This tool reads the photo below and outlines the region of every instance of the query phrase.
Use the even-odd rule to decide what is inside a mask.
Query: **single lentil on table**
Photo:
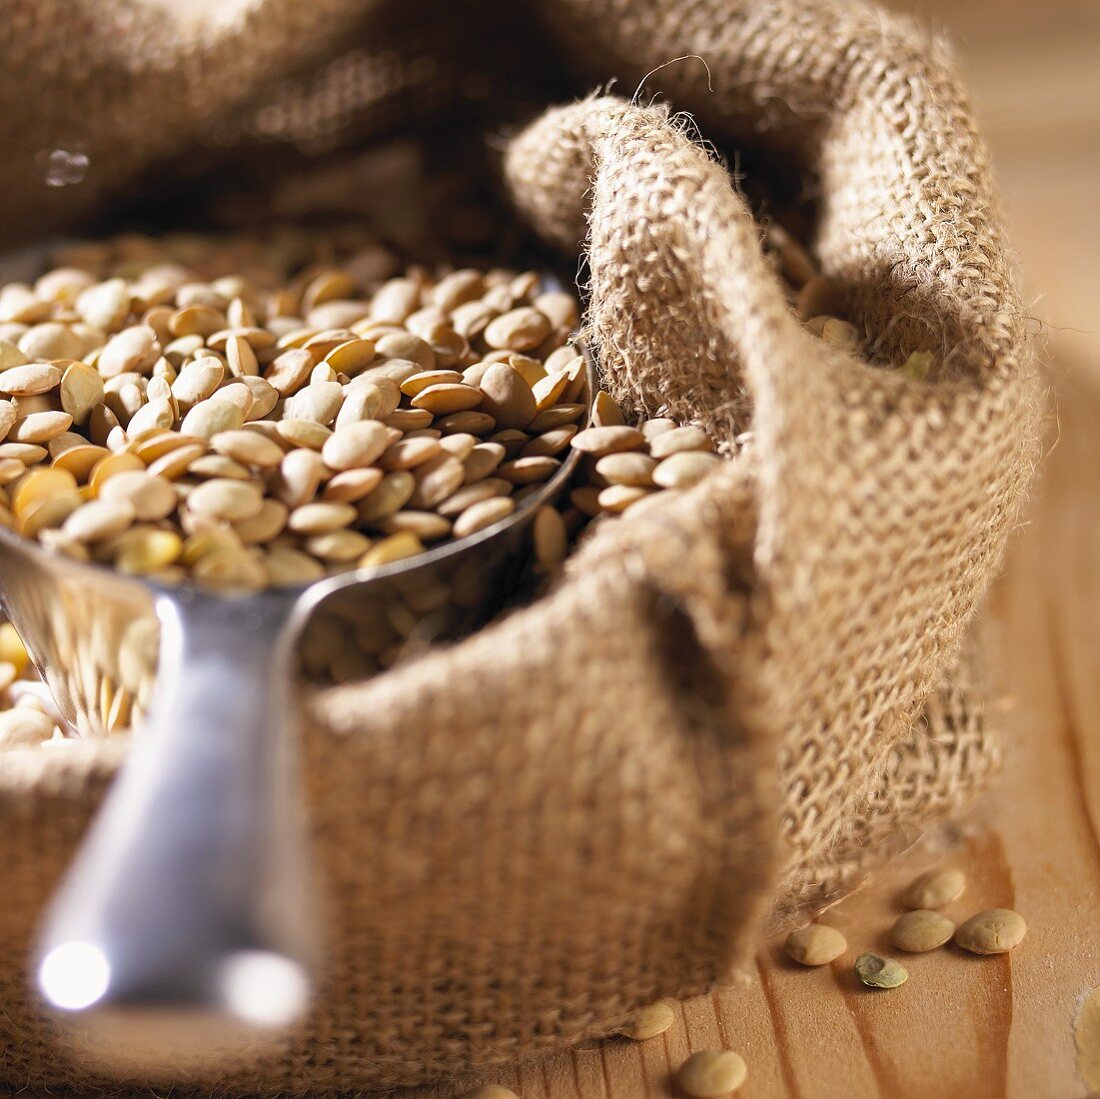
[[[902,895],[902,904],[908,909],[940,909],[953,901],[964,893],[966,883],[964,874],[956,868],[933,868],[912,880]]]
[[[950,940],[955,931],[955,925],[953,921],[936,911],[928,909],[915,909],[907,912],[897,919],[891,933],[891,940],[896,948],[912,953],[926,952],[944,945]]]
[[[1012,910],[1001,908],[993,908],[978,913],[962,923],[955,933],[954,940],[958,946],[972,953],[983,955],[1007,953],[1019,945],[1027,934],[1027,924],[1020,914]]]
[[[669,1003],[658,1001],[638,1009],[631,1020],[621,1031],[624,1036],[640,1042],[653,1038],[667,1031],[675,1023],[675,1012]]]
[[[905,983],[909,977],[906,969],[893,959],[887,958],[870,952],[860,953],[855,962],[854,970],[857,977],[865,986],[877,989],[893,989]]]
[[[703,1050],[692,1055],[677,1069],[676,1082],[681,1092],[694,1099],[719,1099],[739,1089],[747,1078],[747,1067],[743,1058],[733,1050]]]
[[[813,967],[827,964],[839,958],[846,950],[848,945],[845,937],[839,930],[823,924],[810,924],[794,930],[787,937],[785,945],[786,952],[791,959],[803,965]]]

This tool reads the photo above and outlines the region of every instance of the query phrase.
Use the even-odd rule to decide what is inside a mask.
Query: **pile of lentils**
[[[503,520],[557,471],[587,411],[585,359],[567,343],[579,320],[573,294],[543,290],[535,272],[458,270],[434,276],[416,267],[367,291],[346,268],[310,269],[288,283],[266,291],[238,274],[201,282],[183,265],[161,262],[132,277],[97,278],[78,267],[57,267],[30,285],[13,283],[0,290],[0,522],[62,554],[169,582],[189,579],[215,588],[250,589],[309,582],[343,570],[387,564]]]
[[[380,243],[360,238],[344,255],[309,256],[299,235],[276,248],[213,238],[127,238],[72,249],[35,282],[0,287],[0,523],[62,554],[167,582],[187,580],[213,588],[243,590],[307,583],[342,571],[385,565],[503,521],[553,477],[572,448],[585,460],[561,511],[543,507],[533,529],[539,571],[551,576],[590,520],[623,514],[663,491],[686,489],[706,475],[738,442],[717,445],[701,427],[658,416],[632,426],[607,392],[588,393],[584,358],[571,343],[578,323],[578,302],[570,292],[545,289],[535,272],[407,269]],[[790,288],[792,309],[823,339],[859,350],[862,342],[853,325],[818,310],[834,306],[832,292],[802,247],[776,227],[767,238],[774,261]]]
[[[0,523],[60,554],[168,583],[185,581],[231,591],[306,583],[340,572],[386,565],[508,519],[528,495],[542,491],[572,451],[581,462],[563,496],[538,508],[533,524],[533,569],[544,580],[556,575],[576,538],[588,528],[642,508],[661,494],[690,488],[752,436],[716,443],[701,426],[657,415],[633,424],[606,391],[589,392],[584,359],[573,344],[579,317],[575,295],[546,288],[535,272],[407,267],[394,252],[360,229],[325,234],[286,227],[257,236],[124,236],[56,251],[52,268],[34,282],[0,286]],[[53,743],[64,727],[9,623],[0,625],[0,747]],[[766,234],[767,253],[788,288],[790,305],[807,329],[828,342],[863,352],[857,328],[834,315],[837,296],[799,243],[775,225]],[[916,355],[904,369],[924,371]]]

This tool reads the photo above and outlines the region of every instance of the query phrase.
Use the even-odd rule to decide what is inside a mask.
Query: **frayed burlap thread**
[[[400,1086],[518,1061],[615,1028],[638,1003],[713,987],[744,957],[768,912],[777,923],[836,898],[890,851],[982,787],[997,751],[957,662],[965,629],[995,569],[1037,457],[1037,386],[983,148],[944,46],[867,4],[795,0],[560,0],[536,7],[546,31],[527,46],[576,73],[577,92],[615,76],[632,89],[650,69],[683,54],[702,54],[710,68],[682,61],[653,78],[710,138],[732,149],[744,137],[814,173],[821,193],[815,251],[873,352],[871,363],[808,336],[791,315],[746,204],[685,119],[664,108],[601,96],[551,110],[510,143],[503,167],[513,202],[526,221],[570,256],[587,250],[591,295],[587,326],[609,386],[629,409],[699,420],[736,451],[731,461],[693,490],[595,531],[551,595],[466,641],[377,678],[312,699],[305,741],[316,856],[323,876],[331,947],[323,992],[308,1026],[282,1056],[225,1067],[217,1092],[301,1095]],[[0,821],[8,853],[0,918],[0,1061],[3,1079],[23,1088],[66,1084],[87,1095],[113,1086],[53,1049],[50,1028],[26,993],[22,970],[37,917],[118,760],[119,747],[87,743],[68,753],[14,753],[0,761]],[[330,131],[359,136],[386,126],[385,110],[354,81],[361,125]],[[940,365],[923,381],[893,369],[913,350],[933,350]],[[302,65],[326,50],[305,23],[287,53]],[[248,119],[279,97],[255,69]],[[135,139],[120,181],[162,154]],[[285,131],[307,134],[310,114],[288,111]],[[326,33],[354,22],[334,0]],[[131,66],[124,81],[128,98],[145,78]],[[181,153],[197,116],[185,111]],[[227,115],[205,100],[201,118]]]
[[[862,816],[929,694],[954,664],[965,627],[998,558],[1035,459],[1036,384],[1022,350],[1023,321],[999,238],[979,149],[961,157],[952,143],[938,165],[922,128],[893,128],[863,172],[851,172],[862,154],[838,122],[848,172],[832,171],[820,230],[826,271],[847,286],[851,318],[898,363],[909,351],[950,346],[943,367],[926,382],[868,364],[803,332],[759,246],[758,230],[724,170],[691,142],[666,111],[604,98],[549,112],[510,146],[506,167],[517,206],[551,240],[568,249],[586,239],[591,273],[590,335],[613,391],[629,408],[697,420],[729,443],[750,425],[758,528],[754,559],[761,661],[750,677],[767,688],[773,726],[784,747],[786,870],[779,908],[819,902],[843,888],[856,869],[850,853],[832,860]],[[950,766],[913,785],[892,816],[947,802],[971,786],[969,777]],[[981,244],[964,255],[952,210],[960,192],[976,199],[965,219]],[[878,812],[863,845],[863,860],[874,859],[895,828],[890,814]],[[886,279],[920,269],[919,253],[927,248],[935,259],[909,297]],[[910,143],[921,145],[924,183],[913,193]],[[899,303],[888,319],[865,284],[882,278],[881,296]],[[942,87],[931,85],[919,110],[927,127]],[[866,96],[881,86],[893,97],[893,78],[878,70]],[[938,126],[956,134],[958,113],[945,112]],[[943,203],[922,191],[932,181],[949,196]]]

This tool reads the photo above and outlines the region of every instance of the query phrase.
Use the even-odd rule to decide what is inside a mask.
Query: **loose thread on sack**
[[[713,93],[712,73],[706,60],[700,54],[686,54],[669,60],[648,71],[639,83],[631,100],[631,106],[639,106],[639,98],[646,82],[654,75],[663,69],[681,61],[696,59],[700,61],[707,74],[707,83],[708,91]]]

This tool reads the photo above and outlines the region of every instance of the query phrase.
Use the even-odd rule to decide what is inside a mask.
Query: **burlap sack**
[[[618,74],[630,90],[647,69],[684,53],[703,54],[711,72],[686,61],[664,71],[676,107],[695,111],[707,137],[731,147],[743,137],[812,173],[821,192],[815,250],[874,349],[872,364],[811,338],[792,317],[748,209],[726,172],[665,109],[599,97],[550,111],[508,145],[504,172],[516,208],[542,235],[571,254],[587,248],[591,296],[588,324],[611,390],[631,408],[699,419],[722,438],[752,432],[733,460],[690,493],[597,532],[551,595],[469,640],[369,682],[312,698],[306,742],[316,853],[326,883],[330,952],[325,989],[308,1029],[283,1058],[228,1067],[219,1090],[297,1094],[400,1085],[513,1061],[613,1029],[637,1003],[700,991],[727,977],[753,943],[766,914],[777,922],[836,896],[893,848],[983,784],[995,754],[956,662],[966,625],[995,568],[1036,456],[1036,382],[982,148],[944,48],[873,8],[851,3],[678,3],[673,0],[565,0],[545,5],[547,28],[512,51],[562,59],[584,84]],[[0,1062],[3,1078],[19,1085],[74,1084],[86,1095],[102,1082],[51,1049],[49,1028],[26,1001],[22,968],[35,918],[125,748],[90,743],[47,755],[13,754],[0,762],[0,822],[7,853],[0,921]],[[918,348],[934,350],[943,364],[924,382],[887,368]],[[168,149],[135,142],[126,176]],[[298,57],[321,41],[301,30],[282,41]],[[298,10],[291,1],[268,8],[271,19]],[[139,73],[117,99],[132,106]]]

